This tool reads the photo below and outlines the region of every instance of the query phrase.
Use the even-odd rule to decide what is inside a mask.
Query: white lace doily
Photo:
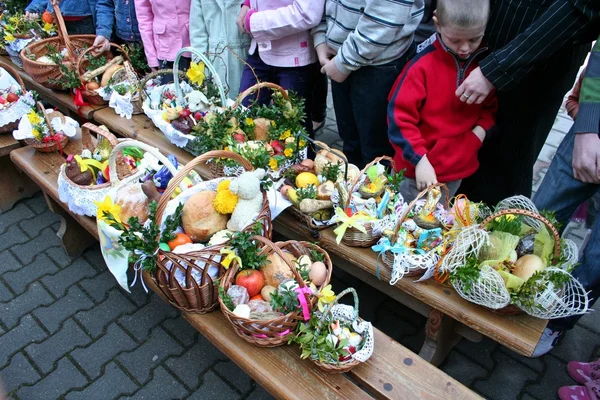
[[[27,92],[21,96],[18,101],[14,103],[8,108],[0,110],[0,126],[4,126],[17,121],[27,114],[32,109],[32,105],[36,103],[32,96],[31,92]]]
[[[347,323],[352,323],[353,329],[358,333],[362,335],[364,339],[362,346],[358,351],[352,354],[352,358],[360,362],[365,362],[372,356],[374,349],[374,335],[372,323],[362,320],[364,321],[353,320],[354,311],[354,307],[342,304],[337,304],[332,307],[330,320],[334,321],[338,320]]]

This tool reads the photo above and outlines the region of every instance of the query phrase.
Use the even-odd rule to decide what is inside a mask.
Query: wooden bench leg
[[[8,154],[5,156],[0,158],[0,169],[1,173],[0,186],[0,213],[3,213],[11,209],[19,200],[33,196],[36,192],[40,190],[38,186],[25,174],[16,167],[12,162]]]
[[[456,321],[436,309],[432,308],[429,313],[426,328],[426,335],[425,342],[419,354],[419,356],[433,365],[438,366],[446,357],[453,347],[457,344],[461,337],[454,329],[455,322]]]
[[[49,208],[52,212],[60,217],[61,224],[57,234],[67,255],[72,259],[79,257],[88,247],[98,242],[87,230],[86,230],[66,211],[53,199],[44,192],[44,197]]]

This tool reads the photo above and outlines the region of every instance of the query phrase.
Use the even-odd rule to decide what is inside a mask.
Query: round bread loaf
[[[196,243],[208,241],[212,235],[221,230],[225,229],[229,219],[228,215],[219,214],[214,208],[213,203],[217,193],[213,191],[203,191],[190,197],[185,204],[182,211],[182,226],[186,234]]]
[[[115,203],[121,205],[121,211],[120,216],[122,221],[126,224],[130,217],[137,217],[140,223],[142,224],[148,219],[149,207],[149,202],[147,197],[142,190],[140,183],[133,183],[119,188],[115,197]]]

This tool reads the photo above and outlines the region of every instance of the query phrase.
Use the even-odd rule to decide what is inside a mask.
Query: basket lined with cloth
[[[17,71],[6,63],[0,63],[0,133],[10,133],[18,127],[19,120],[33,109],[35,108],[35,101],[31,92],[27,91],[23,81]]]

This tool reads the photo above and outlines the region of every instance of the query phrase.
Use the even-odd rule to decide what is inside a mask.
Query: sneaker
[[[558,397],[562,400],[595,400],[595,398],[591,397],[586,387],[584,386],[565,386],[558,389]]]
[[[557,343],[557,341],[562,335],[564,331],[556,331],[549,328],[545,328],[539,341],[531,357],[536,358],[544,355],[552,350]]]
[[[567,370],[570,376],[577,382],[583,384],[592,380],[600,379],[600,360],[589,363],[584,363],[573,361],[569,362],[567,366]]]

